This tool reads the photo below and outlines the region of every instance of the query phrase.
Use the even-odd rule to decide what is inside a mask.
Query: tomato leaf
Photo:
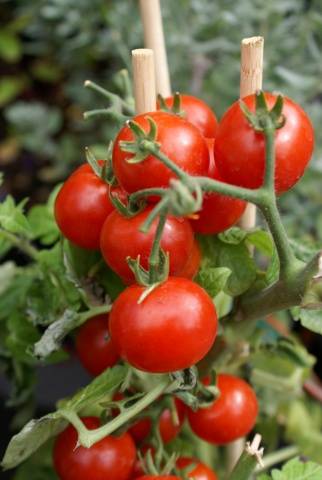
[[[218,237],[219,238],[221,242],[230,244],[237,245],[243,242],[248,235],[246,231],[243,230],[238,227],[233,227],[219,234]]]
[[[32,231],[33,239],[39,239],[42,244],[46,245],[50,245],[57,241],[59,237],[59,230],[55,221],[54,214],[54,202],[60,187],[60,184],[53,191],[49,197],[47,204],[43,205],[37,205],[31,208],[27,216]]]
[[[9,194],[4,201],[0,205],[0,227],[7,231],[11,233],[18,234],[22,235],[28,238],[32,237],[31,236],[31,230],[30,225],[26,217],[23,212],[25,205],[27,200],[22,201],[17,205],[12,197]],[[0,234],[1,237],[1,231]]]
[[[250,287],[256,278],[256,266],[253,259],[250,257],[249,252],[246,246],[242,244],[237,245],[225,244],[221,246],[218,264],[218,266],[228,268],[231,272],[224,290],[227,293],[232,296],[236,296],[240,295],[250,288]]]
[[[231,270],[225,267],[209,267],[205,266],[200,269],[195,281],[205,289],[212,298],[216,296],[218,293],[224,289],[227,283],[228,279],[231,274]]]
[[[22,430],[12,438],[8,446],[2,461],[2,467],[5,469],[13,468],[29,457],[31,455],[50,438],[57,435],[67,424],[61,413],[60,408],[57,411],[49,414],[39,419],[28,422]],[[87,386],[74,395],[72,398],[60,403],[63,408],[77,412],[88,406],[102,401],[109,396],[112,391],[121,385],[127,373],[127,367],[123,366],[116,366],[107,370],[97,377]]]
[[[246,241],[252,245],[260,252],[269,257],[273,256],[274,246],[273,240],[270,234],[266,231],[259,229],[255,229],[257,230],[252,231],[247,234]]]
[[[309,310],[298,307],[291,308],[291,313],[295,321],[300,321],[302,326],[316,333],[322,334],[322,310]]]

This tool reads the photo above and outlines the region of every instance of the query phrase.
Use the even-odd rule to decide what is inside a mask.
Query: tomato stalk
[[[62,410],[62,416],[75,427],[78,432],[78,444],[88,448],[112,433],[141,412],[158,398],[163,393],[171,390],[177,387],[177,381],[173,382],[168,377],[164,377],[154,388],[132,406],[126,409],[111,421],[104,425],[94,430],[88,430],[75,412],[68,410]]]
[[[160,243],[166,220],[166,213],[164,210],[160,215],[158,224],[151,251],[149,259],[149,277],[151,284],[152,284],[158,281],[159,274],[160,254]]]
[[[292,446],[285,447],[269,454],[263,458],[263,465],[258,467],[256,470],[256,473],[261,473],[266,470],[277,464],[285,461],[299,455],[300,451],[299,447],[294,445],[290,445]]]
[[[229,477],[228,480],[248,480],[254,471],[257,465],[262,463],[263,448],[260,448],[261,436],[257,433],[251,443],[247,442],[245,449],[234,468]]]
[[[0,228],[0,235],[3,239],[7,241],[12,245],[17,248],[22,252],[29,256],[32,259],[37,261],[38,259],[38,250],[25,238],[19,237],[19,236],[5,230],[6,229]]]

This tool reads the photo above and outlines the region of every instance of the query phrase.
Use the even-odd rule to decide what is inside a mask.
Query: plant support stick
[[[148,49],[137,49],[132,51],[133,78],[134,88],[135,106],[136,114],[140,114],[148,112],[154,111],[156,107],[155,75],[154,62],[154,55],[152,50]]]
[[[162,95],[164,97],[171,95],[171,89],[168,65],[165,43],[162,21],[161,9],[159,0],[140,0],[140,9],[144,32],[144,39],[145,47],[153,50],[155,57],[156,85],[157,93]]]

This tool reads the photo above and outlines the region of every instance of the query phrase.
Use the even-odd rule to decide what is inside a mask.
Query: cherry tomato
[[[108,436],[106,437],[89,448],[85,448],[81,446],[77,446],[77,432],[70,424],[63,432],[59,434],[55,442],[53,456],[55,469],[58,475],[61,480],[87,480],[91,479],[100,480],[106,479],[113,480],[128,480],[131,476],[136,457],[136,450],[135,445],[130,435],[125,433],[119,436]],[[88,429],[94,429],[100,427],[100,420],[96,417],[86,417],[81,420]]]
[[[102,254],[107,264],[128,284],[133,283],[135,278],[126,261],[127,257],[135,259],[140,254],[141,264],[146,270],[148,267],[148,262],[152,247],[159,219],[155,219],[150,229],[147,233],[140,232],[140,228],[150,213],[153,208],[147,208],[142,212],[131,218],[126,218],[116,211],[109,215],[106,220],[102,229],[100,242]],[[187,263],[192,252],[194,237],[192,229],[188,220],[171,216],[168,216],[164,228],[161,241],[161,246],[165,252],[169,252],[170,258],[170,275],[176,275],[180,274]]]
[[[174,424],[171,412],[169,409],[165,409],[162,413],[159,420],[159,429],[160,433],[163,443],[168,443],[176,437],[180,431],[185,417],[185,407],[183,403],[176,400],[175,398],[175,403],[179,422],[178,424]],[[144,441],[151,431],[152,425],[151,419],[147,417],[141,419],[129,428],[129,432],[136,443],[140,443]]]
[[[195,240],[193,244],[192,251],[188,260],[185,266],[181,272],[180,271],[180,276],[185,278],[192,279],[196,276],[200,267],[201,259],[201,253],[199,245],[197,241]]]
[[[255,393],[248,383],[237,377],[226,374],[219,374],[217,384],[220,391],[220,395],[210,407],[198,409],[194,412],[188,408],[188,418],[190,426],[196,435],[209,442],[218,445],[226,444],[246,435],[251,431],[255,424],[258,411],[258,403]]]
[[[141,370],[153,373],[162,373],[175,371],[190,367],[203,358],[211,347],[215,339],[217,330],[217,318],[215,306],[206,292],[198,285],[187,279],[174,277],[170,277],[167,281],[154,288],[142,302],[138,303],[145,289],[141,286],[135,285],[129,287],[121,293],[114,303],[110,315],[110,333],[121,357],[133,366]]]
[[[241,217],[245,210],[247,203],[241,200],[223,195],[214,192],[212,193],[204,193],[203,200],[202,209],[196,216],[197,218],[191,220],[191,225],[195,232],[205,234],[217,234],[233,226]],[[217,180],[222,181],[222,179],[216,167],[213,153],[214,141],[211,139],[207,139],[210,156],[210,163],[208,176]]]
[[[188,473],[188,478],[191,478],[195,480],[218,480],[217,476],[209,467],[202,463],[197,459],[192,458],[188,457],[181,457],[177,460],[176,464],[179,469],[184,469],[190,465],[195,464],[194,468]]]
[[[218,124],[218,122],[214,112],[212,110],[204,101],[196,97],[189,95],[184,94],[180,94],[181,111],[184,113],[183,117],[198,128],[204,137],[213,138],[215,137]],[[173,105],[173,96],[172,96],[165,99],[166,104],[170,109]]]
[[[87,164],[80,167],[66,180],[58,194],[55,204],[55,218],[59,228],[64,236],[69,240],[80,247],[87,249],[99,249],[99,241],[101,229],[106,218],[114,209],[109,197],[109,185],[103,181],[95,174],[90,165]]]
[[[156,140],[160,145],[161,152],[165,154],[178,166],[191,175],[206,175],[208,170],[209,162],[209,155],[205,139],[195,126],[176,115],[160,111],[157,111],[136,116],[133,120],[141,126],[145,131],[149,131],[149,125],[147,117],[152,118],[156,124],[157,128],[157,136]],[[133,141],[134,135],[128,126],[124,126],[119,133],[114,143],[113,156],[113,164],[114,172],[119,183],[126,191],[131,193],[141,189],[153,187],[167,187],[171,178],[176,178],[175,174],[159,160],[151,155],[141,162],[133,165],[127,161],[132,158],[133,154],[121,150],[120,145],[120,141]]]
[[[264,176],[265,156],[265,143],[263,134],[253,130],[242,112],[238,100],[227,110],[218,126],[215,143],[215,161],[220,173],[224,180],[232,184],[250,188],[257,188],[262,185]],[[311,157],[314,144],[314,134],[312,125],[308,117],[301,107],[285,96],[283,112],[286,118],[286,125],[277,131],[275,144],[276,156],[275,187],[278,194],[282,193],[290,189],[301,177]],[[255,96],[251,95],[242,100],[254,112]],[[265,93],[265,97],[269,106],[272,107],[276,99],[276,95]]]
[[[85,324],[80,327],[76,337],[76,351],[81,363],[88,372],[93,375],[96,376],[103,372],[106,368],[111,367],[118,361],[119,357],[109,335],[108,328],[108,314],[103,314],[90,318]]]

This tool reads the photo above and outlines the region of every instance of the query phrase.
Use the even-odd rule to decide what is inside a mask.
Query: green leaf
[[[252,258],[250,257],[249,252],[246,246],[242,244],[237,245],[231,244],[223,244],[220,250],[220,253],[218,261],[218,266],[225,267],[231,271],[231,275],[229,277],[225,288],[225,292],[232,296],[236,296],[240,295],[250,288],[250,287],[256,278],[256,266]]]
[[[231,274],[231,270],[225,267],[217,267],[219,268],[205,266],[200,269],[195,281],[205,289],[212,298],[214,297],[221,291],[225,288],[228,279]]]
[[[29,238],[31,235],[31,231],[29,223],[26,217],[23,212],[25,206],[26,200],[22,201],[17,205],[12,197],[9,194],[4,201],[0,205],[0,226],[4,229],[11,233],[23,235]]]
[[[47,415],[37,420],[32,420],[16,435],[11,440],[8,446],[2,461],[2,467],[5,469],[13,468],[29,457],[31,455],[50,438],[55,436],[66,426],[66,422],[62,416],[61,410],[59,409],[55,412]],[[128,369],[126,366],[116,366],[107,370],[93,380],[90,384],[80,391],[70,399],[61,403],[62,407],[77,413],[90,405],[96,404],[109,397],[111,392],[120,386],[126,376]]]
[[[296,458],[291,460],[284,465],[281,471],[274,469],[272,472],[272,480],[320,480],[322,477],[322,466],[310,461],[303,462],[298,458]]]
[[[12,77],[6,76],[8,77],[3,77],[0,81],[0,106],[3,106],[13,100],[23,91],[27,83],[24,77]]]
[[[218,237],[219,238],[221,242],[230,244],[235,245],[237,245],[243,242],[248,235],[247,232],[238,227],[233,227],[219,234]]]
[[[247,234],[246,241],[252,245],[259,251],[270,258],[273,254],[274,248],[274,244],[271,235],[266,231],[258,229],[255,230]]]
[[[31,208],[27,216],[32,233],[34,239],[39,239],[43,245],[50,245],[57,241],[60,234],[54,216],[54,202],[59,190],[61,187],[59,184],[53,191],[50,196],[46,205],[37,205]]]
[[[5,320],[14,312],[18,310],[24,306],[29,289],[34,281],[34,273],[29,269],[19,269],[14,277],[13,276],[10,283],[7,287],[0,295],[0,320],[4,319]]]
[[[11,261],[8,261],[1,265],[0,266],[0,296],[5,292],[10,285],[16,274],[18,269],[15,264]]]
[[[52,353],[59,349],[63,340],[67,335],[71,331],[81,324],[82,316],[76,312],[72,310],[67,309],[60,318],[53,323],[47,328],[42,336],[34,345],[32,353],[38,358],[44,358],[48,356]]]
[[[298,307],[291,308],[291,313],[295,321],[300,321],[302,326],[316,333],[322,334],[322,310],[309,310]]]
[[[4,60],[10,63],[14,63],[18,61],[21,57],[22,51],[22,45],[18,37],[13,33],[7,30],[3,29],[0,33],[0,57]]]
[[[29,354],[27,352],[28,347],[36,342],[39,338],[39,333],[37,329],[27,320],[26,315],[16,312],[10,316],[7,322],[7,327],[9,332],[6,338],[6,346],[11,352],[15,359],[28,363],[34,363],[33,357]]]
[[[315,461],[321,463],[322,439],[322,433],[320,430],[320,425],[310,413],[309,409],[305,406],[303,402],[297,401],[290,404],[287,416],[286,438],[300,447],[302,453]]]

